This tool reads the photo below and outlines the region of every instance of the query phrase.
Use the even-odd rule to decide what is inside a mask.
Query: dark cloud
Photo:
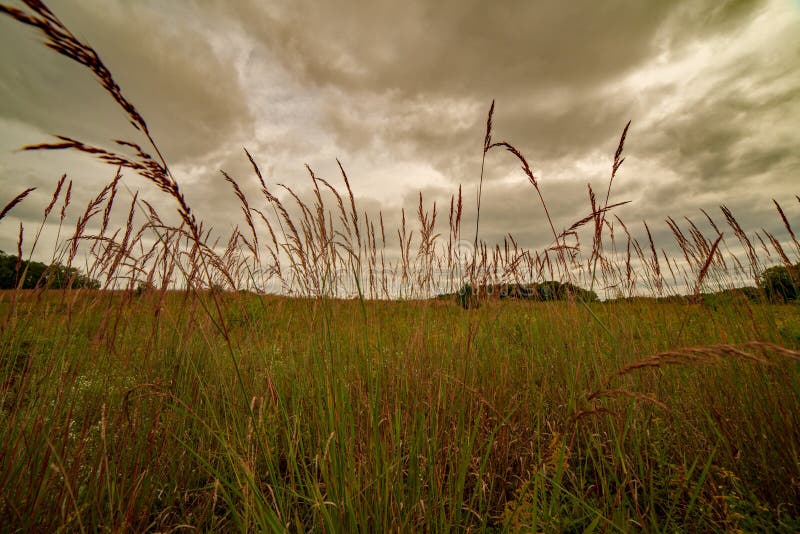
[[[394,150],[401,157],[424,159],[458,183],[475,175],[475,154],[480,148],[486,109],[493,98],[498,100],[495,137],[511,140],[534,161],[559,159],[593,150],[619,131],[624,123],[649,102],[639,102],[640,95],[614,87],[618,80],[655,56],[717,33],[734,30],[762,7],[763,2],[739,2],[571,3],[567,6],[524,1],[493,5],[477,2],[402,2],[373,2],[352,11],[334,3],[310,6],[301,1],[278,9],[265,9],[244,1],[237,5],[245,29],[276,53],[275,57],[305,82],[326,90],[325,125],[344,149]],[[685,26],[702,21],[702,31],[686,32]]]
[[[165,9],[157,2],[131,3],[117,1],[103,2],[101,10],[94,1],[75,2],[53,1],[48,3],[74,33],[97,50],[126,94],[146,119],[167,154],[176,161],[197,156],[215,147],[221,139],[249,134],[252,121],[231,60],[213,46],[213,42],[190,17],[192,13],[187,10]],[[96,83],[89,71],[38,44],[41,39],[34,31],[3,16],[0,51],[0,68],[4,73],[0,88],[0,116],[25,122],[46,132],[64,134],[99,143],[124,136],[135,137],[124,114]]]
[[[399,209],[415,212],[418,190],[443,213],[460,184],[464,187],[465,228],[472,228],[486,116],[490,102],[496,98],[493,139],[511,141],[531,161],[558,231],[588,212],[587,182],[602,195],[622,127],[632,118],[625,154],[628,158],[612,190],[612,199],[634,201],[618,210],[622,218],[651,220],[658,237],[669,238],[661,221],[669,214],[690,214],[726,203],[740,211],[743,226],[768,224],[771,197],[792,198],[796,188],[800,79],[800,16],[788,1],[622,0],[559,3],[524,0],[489,4],[475,0],[339,2],[186,1],[182,3],[50,0],[52,7],[77,34],[98,49],[127,95],[145,116],[196,212],[221,232],[240,222],[238,202],[218,169],[234,175],[250,198],[258,199],[258,185],[240,147],[247,146],[259,161],[272,188],[279,181],[308,196],[310,184],[303,165],[309,163],[319,175],[341,185],[336,157],[345,165],[358,200],[373,214],[382,210],[388,226],[399,223]],[[83,203],[110,178],[110,173],[77,157],[65,160],[11,153],[20,145],[42,141],[48,133],[63,133],[101,144],[133,134],[124,116],[84,70],[39,45],[33,31],[3,17],[0,24],[0,144],[0,193],[9,196],[26,183],[51,187],[63,171],[80,175]],[[528,246],[545,246],[552,237],[538,199],[512,155],[494,150],[486,159],[481,233],[490,242],[512,233]],[[33,223],[45,200],[40,192],[18,215]],[[175,208],[170,199],[148,189],[148,198],[167,211]],[[4,225],[0,234],[12,242],[14,230]],[[143,182],[130,176],[131,188]]]
[[[763,11],[768,2],[764,0],[725,0],[715,2],[711,1],[685,2],[675,6],[662,32],[658,34],[659,40],[664,46],[677,47],[688,41],[694,41],[716,36],[735,33],[740,26],[756,15]]]
[[[432,92],[446,94],[509,92],[514,95],[529,90],[531,85],[539,90],[578,85],[602,83],[639,64],[653,53],[654,36],[667,16],[680,6],[681,2],[571,2],[567,5],[522,0],[493,4],[478,1],[412,2],[399,3],[383,0],[346,8],[340,3],[293,2],[280,8],[261,8],[259,3],[239,2],[237,6],[245,26],[253,35],[266,41],[286,63],[311,82],[357,90],[380,91],[394,89],[410,95]]]

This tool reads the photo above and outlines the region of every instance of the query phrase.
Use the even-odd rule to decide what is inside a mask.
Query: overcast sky
[[[495,98],[494,138],[511,141],[529,158],[558,227],[565,227],[588,212],[586,183],[604,192],[618,138],[627,120],[633,120],[625,150],[627,158],[612,191],[612,201],[632,200],[616,213],[634,226],[648,219],[657,236],[667,240],[665,217],[701,217],[699,207],[719,215],[718,204],[729,205],[746,230],[780,229],[770,198],[782,202],[791,220],[800,226],[800,179],[800,2],[793,0],[735,1],[709,0],[577,0],[567,1],[379,0],[343,2],[235,0],[50,0],[46,2],[74,33],[98,51],[128,97],[144,116],[197,215],[223,233],[241,220],[237,200],[218,171],[223,168],[239,179],[255,200],[257,184],[241,149],[246,146],[262,166],[270,183],[281,182],[307,194],[310,183],[303,164],[339,185],[336,157],[344,164],[361,207],[396,221],[401,207],[415,207],[418,192],[443,207],[462,185],[468,221],[473,218],[487,110]],[[17,148],[62,134],[107,147],[116,138],[139,140],[121,112],[86,70],[45,48],[35,30],[2,16],[0,20],[0,204],[30,185],[40,188],[0,224],[0,249],[13,252],[20,219],[33,232],[62,172],[75,181],[75,215],[114,173],[77,154],[17,152]],[[482,236],[491,242],[510,232],[531,248],[546,245],[548,232],[535,192],[509,154],[489,153],[482,209]],[[167,211],[174,205],[155,191],[145,188],[147,198]],[[143,180],[129,173],[124,180],[132,190],[144,187]]]

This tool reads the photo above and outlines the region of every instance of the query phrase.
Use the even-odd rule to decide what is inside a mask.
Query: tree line
[[[0,289],[13,289],[19,287],[23,289],[31,289],[43,287],[54,289],[71,288],[77,288],[100,289],[100,282],[85,275],[75,268],[61,265],[57,263],[50,265],[35,261],[20,260],[17,255],[9,255],[0,249]]]
[[[571,284],[554,281],[546,281],[541,283],[521,284],[491,284],[478,288],[473,287],[468,283],[463,285],[456,294],[439,294],[438,298],[454,298],[464,308],[477,307],[480,298],[517,299],[540,301],[552,301],[574,299],[587,302],[597,301],[599,296],[594,292]],[[704,300],[722,297],[729,297],[733,294],[740,294],[753,301],[776,303],[788,303],[800,301],[800,263],[774,266],[764,270],[758,277],[758,287],[745,287],[725,290],[703,295]],[[661,301],[683,301],[687,296],[676,295],[653,299]],[[635,297],[620,299],[625,300],[651,299],[653,297]]]

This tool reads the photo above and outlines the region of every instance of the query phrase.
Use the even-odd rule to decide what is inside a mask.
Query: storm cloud
[[[531,162],[557,226],[565,227],[588,212],[587,185],[604,192],[621,129],[632,119],[625,151],[627,158],[612,191],[612,199],[633,201],[617,211],[623,219],[655,221],[712,210],[724,203],[733,209],[745,229],[780,228],[769,199],[777,198],[796,221],[800,138],[800,8],[789,0],[737,1],[696,0],[639,2],[631,0],[552,2],[521,0],[488,3],[471,0],[339,2],[182,1],[52,0],[47,4],[81,38],[98,50],[129,98],[144,115],[195,211],[210,225],[226,230],[238,203],[218,171],[224,169],[240,179],[247,193],[256,195],[256,183],[242,150],[245,145],[262,165],[268,179],[308,193],[306,163],[332,182],[341,183],[336,158],[346,167],[358,200],[372,210],[382,210],[389,222],[398,220],[400,207],[413,210],[421,190],[426,203],[446,205],[461,185],[466,204],[465,225],[472,225],[487,110],[495,99],[494,138],[512,141]],[[45,141],[50,134],[65,134],[106,147],[113,139],[135,137],[124,116],[85,70],[43,47],[34,31],[4,16],[0,21],[0,192],[5,200],[30,185],[41,188],[0,225],[0,249],[13,250],[19,221],[36,225],[58,178],[65,172],[76,181],[77,202],[89,200],[114,173],[76,155],[33,154],[16,151],[20,146]],[[527,247],[544,246],[549,238],[537,196],[512,156],[498,151],[488,154],[482,209],[482,234],[490,243],[512,232]],[[171,209],[170,200],[146,190],[154,205]],[[142,188],[143,180],[125,176],[130,189]]]

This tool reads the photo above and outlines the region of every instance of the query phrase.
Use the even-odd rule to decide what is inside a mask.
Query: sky
[[[790,220],[800,225],[800,149],[800,3],[794,0],[603,0],[544,1],[404,0],[338,1],[178,0],[50,0],[46,3],[78,37],[94,47],[146,121],[196,215],[223,234],[242,222],[237,199],[218,171],[222,168],[238,180],[249,197],[257,199],[257,181],[242,150],[245,146],[261,165],[269,184],[286,183],[306,199],[311,193],[306,164],[334,184],[341,185],[337,157],[347,171],[359,206],[374,215],[379,209],[390,226],[398,221],[401,208],[414,212],[420,191],[428,208],[436,201],[445,218],[451,195],[463,188],[466,228],[472,228],[488,108],[495,100],[493,139],[512,142],[531,163],[557,228],[565,228],[588,213],[587,183],[603,196],[621,131],[630,119],[624,163],[611,189],[611,202],[632,201],[614,212],[638,232],[646,219],[658,240],[669,240],[665,217],[702,219],[701,208],[722,218],[718,205],[730,207],[745,230],[782,230],[771,199],[781,202]],[[18,148],[62,134],[107,148],[117,138],[141,141],[120,110],[85,69],[45,48],[38,33],[5,16],[0,19],[0,205],[27,187],[38,189],[0,223],[0,249],[14,252],[20,222],[34,233],[58,179],[64,172],[74,181],[72,221],[115,172],[79,154],[21,152]],[[492,244],[511,232],[525,247],[546,247],[550,233],[535,192],[512,156],[496,150],[487,156],[481,211],[481,237]],[[129,190],[138,190],[161,211],[174,210],[174,203],[130,172],[123,179]],[[48,225],[38,254],[46,256],[56,227]]]

